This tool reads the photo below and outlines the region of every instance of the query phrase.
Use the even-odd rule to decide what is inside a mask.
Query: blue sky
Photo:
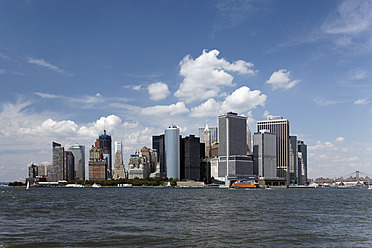
[[[372,174],[371,156],[372,152],[372,81],[372,1],[108,1],[32,1],[0,1],[0,8],[0,181],[11,181],[27,176],[27,166],[32,161],[38,164],[47,161],[51,162],[51,141],[57,141],[67,148],[74,143],[84,144],[87,151],[104,128],[114,140],[123,141],[126,165],[131,153],[145,145],[151,147],[151,136],[161,134],[170,123],[178,124],[183,135],[197,134],[197,128],[202,127],[207,119],[210,126],[217,126],[217,115],[232,110],[248,117],[252,133],[256,131],[256,121],[265,119],[268,114],[283,116],[290,120],[290,132],[308,145],[309,178],[343,176],[357,170]]]

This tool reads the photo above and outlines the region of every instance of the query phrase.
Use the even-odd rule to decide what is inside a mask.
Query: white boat
[[[84,186],[80,184],[66,184],[65,188],[66,187],[73,188],[83,188]]]
[[[27,182],[26,189],[29,189],[30,184],[28,180]]]
[[[92,186],[92,188],[100,188],[103,187],[99,184],[94,183]]]
[[[368,189],[372,189],[372,185],[371,184],[368,188]]]

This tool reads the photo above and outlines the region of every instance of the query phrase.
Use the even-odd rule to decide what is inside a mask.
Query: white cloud
[[[111,132],[115,130],[120,130],[121,124],[121,120],[118,116],[114,115],[110,115],[106,117],[102,117],[94,122],[81,127],[80,128],[77,133],[81,136],[85,137],[89,137],[93,138],[98,136],[96,135],[99,134],[103,132],[103,130],[107,130],[107,132]]]
[[[171,115],[175,115],[182,114],[190,112],[189,111],[183,102],[177,102],[176,104],[166,105],[159,105],[151,107],[144,108],[141,110],[141,114],[143,115],[158,116]]]
[[[248,87],[244,86],[237,89],[232,94],[227,96],[223,102],[217,102],[214,98],[209,99],[205,102],[198,106],[192,108],[190,116],[194,117],[198,117],[215,116],[227,112],[232,111],[240,113],[246,112],[259,106],[264,106],[266,101],[266,95],[262,94],[260,90],[255,90],[251,91]]]
[[[179,74],[185,78],[176,92],[175,96],[187,103],[198,100],[202,100],[214,97],[219,96],[222,86],[233,86],[232,80],[235,78],[230,74],[225,71],[236,72],[240,74],[245,74],[252,75],[256,73],[250,68],[254,66],[252,63],[240,60],[233,63],[229,63],[224,59],[218,59],[219,51],[215,50],[209,51],[203,50],[203,53],[197,59],[192,59],[190,55],[185,56],[180,63],[181,68]]]
[[[167,84],[160,82],[155,82],[157,83],[153,83],[148,86],[148,92],[150,96],[150,99],[155,100],[162,100],[166,98],[170,93]]]
[[[43,59],[37,59],[29,57],[26,58],[27,63],[28,63],[44,67],[53,71],[55,71],[66,76],[72,76],[72,74],[65,71],[61,69],[57,66],[53,65],[49,63]]]
[[[6,70],[5,69],[1,69],[0,67],[0,74],[2,74],[6,72]]]
[[[348,0],[341,3],[338,7],[336,12],[331,14],[326,20],[321,27],[324,32],[330,34],[354,34],[362,32],[368,29],[372,26],[372,1],[354,0]]]
[[[143,87],[140,85],[133,85],[132,88],[134,90],[138,91]]]
[[[272,85],[274,90],[280,88],[289,89],[293,87],[301,81],[299,80],[295,80],[291,81],[290,76],[290,71],[288,71],[285,69],[281,69],[277,71],[276,71],[271,75],[270,79],[266,81],[267,84],[271,84]]]
[[[222,104],[218,102],[215,99],[211,98],[205,102],[196,107],[192,108],[190,115],[192,117],[212,117],[221,114],[220,105]]]
[[[336,140],[336,142],[341,143],[345,141],[344,137],[337,137]]]
[[[51,136],[55,135],[68,136],[75,135],[78,128],[78,127],[73,121],[69,120],[56,121],[49,118],[49,119],[45,120],[41,125],[34,128],[20,128],[18,131],[19,134],[40,135]]]
[[[369,103],[368,99],[364,99],[366,98],[362,99],[359,99],[354,102],[354,104],[361,105]]]
[[[61,96],[56,95],[47,93],[39,92],[34,92],[34,94],[41,97],[42,98],[47,98],[51,99],[56,98],[61,98]]]

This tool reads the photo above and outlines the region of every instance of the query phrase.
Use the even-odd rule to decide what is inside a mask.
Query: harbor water
[[[261,189],[253,190],[154,188],[33,188],[28,189],[5,187],[0,189],[0,247],[372,247],[372,191],[367,189],[275,189],[267,190]]]

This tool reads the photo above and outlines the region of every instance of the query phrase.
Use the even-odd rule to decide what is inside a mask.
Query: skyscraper
[[[247,155],[249,155],[253,154],[252,143],[252,137],[250,129],[248,123],[247,124]]]
[[[113,179],[115,179],[126,178],[124,165],[123,160],[123,146],[122,142],[115,141],[114,144],[114,154],[115,158],[114,163]]]
[[[206,128],[209,130],[210,134],[210,140],[211,144],[218,142],[218,128],[216,127],[210,127],[206,121],[206,126],[201,128],[199,128],[199,131],[200,143],[205,143],[204,138],[204,132]]]
[[[247,156],[247,152],[246,117],[242,116],[238,116],[237,113],[229,112],[226,114],[218,116],[219,132],[219,145],[218,152],[219,156],[218,167],[218,173],[219,177],[224,177],[230,175],[253,175],[253,162],[250,157]]]
[[[111,179],[112,177],[112,143],[111,136],[106,134],[106,130],[104,130],[104,133],[99,136],[99,148],[102,150],[103,158],[104,159],[107,161],[106,166],[106,177],[107,179]]]
[[[85,146],[77,144],[75,144],[68,149],[73,153],[74,157],[75,171],[75,180],[85,180]]]
[[[165,142],[166,172],[166,176],[169,178],[180,179],[180,131],[178,127],[172,124],[166,129],[165,130]]]
[[[75,179],[75,159],[73,153],[70,151],[65,151],[64,154],[65,157],[64,162],[65,160],[65,165],[64,167],[65,169],[63,177],[63,180],[70,181],[76,180]]]
[[[61,144],[54,142],[52,142],[52,172],[48,174],[48,180],[54,182],[58,181],[59,173],[59,150],[62,148]]]
[[[306,185],[307,183],[307,145],[302,140],[298,140],[298,152],[297,177],[298,182],[297,183],[301,185]]]
[[[201,166],[200,168],[201,156],[200,152],[201,148],[200,141],[199,137],[195,137],[195,135],[190,135],[182,139],[182,148],[181,152],[182,156],[181,157],[183,158],[181,162],[181,179],[189,179],[199,181],[201,180]]]
[[[269,178],[276,177],[276,167],[277,163],[276,148],[276,134],[271,133],[267,130],[261,130],[260,132],[254,133],[253,140],[254,173],[260,177],[265,177]]]
[[[268,130],[272,133],[276,133],[277,151],[277,177],[285,178],[287,183],[289,183],[289,143],[289,122],[287,119],[283,119],[283,117],[272,116],[268,116],[267,120],[257,122],[257,131],[259,132],[262,130]]]
[[[298,136],[289,136],[289,141],[290,139],[289,146],[289,171],[290,183],[293,184],[297,183],[298,158],[297,138],[297,137]]]
[[[166,176],[166,172],[165,163],[166,163],[165,158],[165,136],[163,133],[162,135],[156,136],[152,136],[152,149],[156,150],[157,152],[157,162],[159,163],[160,171],[159,170],[161,178]]]
[[[107,164],[107,160],[102,159],[101,152],[100,148],[93,146],[92,147],[89,151],[89,163],[88,161],[89,167],[89,180],[106,180],[107,178],[107,170],[106,172]]]

